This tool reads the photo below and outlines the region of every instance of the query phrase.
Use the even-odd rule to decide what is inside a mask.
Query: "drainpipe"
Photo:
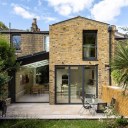
[[[112,44],[112,26],[110,26],[108,27],[109,37],[109,65],[110,67],[111,60],[112,50],[112,46],[111,48]],[[111,68],[109,68],[109,83],[110,87],[112,82],[111,81]]]
[[[11,37],[11,23],[9,21],[9,42],[11,47],[12,45],[11,42],[12,44]]]

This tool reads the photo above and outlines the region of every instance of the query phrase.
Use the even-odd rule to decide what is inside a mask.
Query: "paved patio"
[[[84,111],[84,112],[81,116],[79,113],[80,108],[81,110],[82,105],[50,105],[47,103],[16,103],[14,104],[10,104],[12,105],[8,106],[7,113],[6,117],[0,117],[0,118],[13,119],[23,119],[27,118],[50,119],[96,119],[105,118],[107,117],[103,114],[98,114],[92,115],[88,112],[90,111]]]

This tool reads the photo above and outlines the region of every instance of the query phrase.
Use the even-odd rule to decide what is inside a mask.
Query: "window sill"
[[[16,50],[15,52],[16,54],[21,53],[23,52],[20,50]]]
[[[98,59],[96,58],[83,58],[83,61],[98,61]]]

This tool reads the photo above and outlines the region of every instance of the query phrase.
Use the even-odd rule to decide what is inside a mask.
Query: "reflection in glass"
[[[56,73],[57,77],[56,78],[56,102],[59,103],[68,103],[69,95],[69,90],[68,92],[69,88],[68,83],[69,85],[68,80],[68,68],[64,66],[60,66],[62,67],[58,67]]]
[[[81,103],[80,97],[82,96],[82,66],[74,66],[70,67],[70,93],[71,103]]]
[[[15,47],[16,51],[22,50],[21,49],[21,36],[19,35],[13,35],[12,40],[13,46]]]
[[[44,50],[48,52],[49,50],[49,36],[47,35],[48,36],[44,36]]]
[[[84,31],[83,44],[83,57],[84,59],[95,58],[96,56],[96,42],[97,38],[96,40],[97,35],[97,31]]]
[[[96,77],[97,73],[97,66],[57,66],[56,69],[56,103],[81,103],[80,97],[84,96],[84,97],[88,98],[92,98],[92,96],[97,96],[97,81]]]
[[[84,70],[84,74],[85,80],[84,78],[84,83],[85,97],[88,98],[93,98],[91,97],[96,96],[96,66],[86,66]]]

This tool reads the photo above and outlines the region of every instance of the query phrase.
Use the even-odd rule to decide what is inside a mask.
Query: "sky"
[[[65,20],[78,16],[80,16],[99,21],[107,23],[112,25],[116,25],[118,30],[118,27],[124,27],[128,26],[128,0],[0,0],[0,21],[2,21],[8,27],[10,22],[11,24],[11,28],[26,30],[31,28],[32,19],[37,17],[37,24],[41,31],[45,31],[49,30],[49,25]]]

